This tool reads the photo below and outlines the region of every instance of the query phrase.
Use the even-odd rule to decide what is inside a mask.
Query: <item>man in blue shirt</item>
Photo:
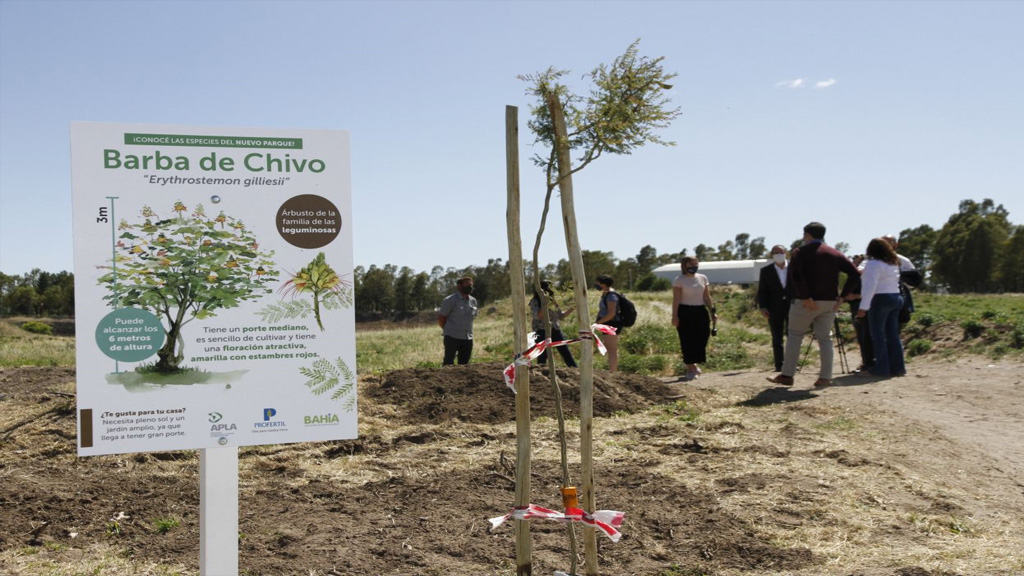
[[[457,356],[459,365],[469,364],[473,346],[473,321],[477,313],[478,306],[477,301],[472,295],[473,287],[473,280],[470,276],[458,279],[456,293],[449,295],[442,301],[438,314],[438,325],[443,329],[444,347],[443,365],[453,365]]]

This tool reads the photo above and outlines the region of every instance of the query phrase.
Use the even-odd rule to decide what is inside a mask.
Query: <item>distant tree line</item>
[[[899,232],[899,252],[912,260],[928,279],[926,289],[962,293],[1024,292],[1024,226],[1012,224],[1004,207],[988,199],[979,202],[964,200],[942,228],[937,231],[927,224]],[[455,282],[461,276],[474,276],[475,295],[482,305],[510,295],[509,267],[500,259],[492,259],[483,267],[471,266],[459,269],[436,266],[429,273],[391,266],[363,268],[357,267],[354,276],[357,312],[368,313],[410,312],[434,309],[445,296],[454,292]],[[584,267],[590,279],[605,273],[616,279],[616,286],[622,290],[651,291],[669,289],[670,281],[654,276],[653,271],[660,266],[678,263],[683,256],[694,255],[702,261],[766,259],[771,250],[764,238],[741,233],[717,246],[699,244],[691,250],[684,248],[677,252],[660,253],[651,245],[645,246],[634,256],[618,260],[612,252],[583,250]],[[563,259],[540,269],[540,275],[563,289],[572,288],[569,261]],[[839,250],[852,256],[864,249],[852,251],[848,243],[838,242],[833,245]],[[526,277],[532,279],[533,271],[527,263]],[[791,247],[799,246],[801,238],[789,242]]]
[[[0,316],[33,316],[68,317],[74,315],[74,278],[72,273],[65,271],[54,273],[34,269],[23,275],[10,275],[0,272]]]
[[[918,268],[926,272],[927,289],[961,293],[1024,293],[1024,226],[1011,223],[1004,207],[987,198],[981,202],[964,200],[942,228],[936,230],[926,224],[899,232],[899,252],[912,260]],[[454,292],[457,278],[472,275],[475,286],[474,295],[482,305],[508,297],[511,293],[509,263],[499,258],[488,260],[486,265],[461,268],[434,266],[429,273],[392,265],[356,267],[352,274],[356,311],[360,315],[385,315],[433,310],[445,296]],[[669,289],[670,281],[655,277],[653,270],[663,265],[677,263],[685,255],[695,255],[702,261],[722,261],[766,258],[770,250],[763,238],[741,233],[714,247],[703,244],[676,252],[660,253],[652,245],[645,246],[634,256],[618,260],[612,252],[583,251],[584,266],[590,279],[602,274],[611,275],[622,290],[649,291]],[[73,274],[68,272],[50,273],[36,269],[19,277],[0,273],[0,315],[52,316],[72,316],[74,311]],[[540,269],[540,275],[563,289],[572,288],[569,261],[563,259]],[[840,242],[833,245],[844,253],[853,254],[848,244]],[[526,276],[531,279],[534,271],[527,265]],[[800,245],[797,238],[790,246]]]

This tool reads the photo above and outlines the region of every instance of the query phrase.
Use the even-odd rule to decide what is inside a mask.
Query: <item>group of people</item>
[[[859,265],[824,242],[826,227],[815,221],[804,227],[803,245],[795,249],[787,264],[785,246],[777,245],[772,248],[773,262],[761,270],[757,304],[768,321],[772,336],[773,357],[777,374],[768,381],[785,386],[793,385],[803,337],[810,330],[819,344],[820,366],[815,388],[831,384],[833,371],[832,330],[839,307],[845,302],[850,303],[862,356],[862,364],[856,371],[867,371],[878,377],[903,376],[906,372],[903,349],[900,337],[901,318],[909,293],[902,284],[909,278],[919,277],[910,260],[896,253],[897,242],[894,236],[884,236],[870,240],[863,256],[858,257]],[[847,280],[840,293],[839,273],[846,273]]]
[[[473,345],[473,322],[478,310],[477,300],[473,296],[473,278],[464,277],[457,280],[455,292],[444,299],[438,311],[438,324],[442,329],[444,346],[443,365],[468,364],[472,353]],[[594,322],[616,328],[616,334],[602,334],[602,340],[608,351],[608,369],[616,372],[618,365],[618,335],[622,329],[619,306],[619,295],[613,290],[614,279],[606,274],[597,277],[594,287],[601,292],[598,314]],[[540,285],[545,294],[545,298],[535,289],[530,304],[531,319],[536,343],[546,340],[544,301],[547,305],[547,314],[551,327],[551,340],[556,341],[566,340],[559,323],[575,311],[573,307],[561,310],[549,281],[541,280]],[[561,345],[558,350],[565,364],[570,367],[577,366],[570,350]],[[537,358],[542,365],[546,362],[546,351]]]
[[[712,322],[717,323],[718,318],[705,275],[697,273],[699,261],[692,256],[682,260],[682,273],[673,284],[673,325],[677,330],[689,380],[701,374],[698,364],[706,362],[708,340],[713,331]],[[444,346],[443,365],[468,364],[473,350],[473,322],[478,310],[477,300],[473,296],[473,278],[463,277],[456,282],[456,292],[444,298],[438,311],[438,324],[442,329]],[[598,312],[593,322],[615,328],[615,333],[599,335],[607,350],[608,371],[618,371],[618,339],[623,329],[620,312],[620,296],[614,289],[614,279],[606,274],[596,277],[594,288],[600,292]],[[561,309],[549,281],[543,280],[539,283],[544,297],[535,289],[529,304],[531,320],[536,342],[544,341],[546,337],[544,307],[545,301],[552,341],[566,340],[559,323],[574,312],[575,308]],[[568,368],[577,366],[570,349],[560,345],[557,349]],[[546,351],[538,357],[538,363],[546,363]]]
[[[817,221],[805,225],[802,245],[794,250],[787,261],[787,247],[778,244],[771,249],[772,262],[761,268],[757,294],[758,307],[770,326],[775,371],[779,373],[768,381],[785,386],[793,386],[803,337],[810,330],[819,344],[820,368],[814,387],[828,386],[832,382],[833,363],[832,331],[838,309],[846,301],[851,307],[863,364],[858,368],[879,377],[904,376],[906,371],[900,334],[901,316],[908,308],[910,294],[905,284],[915,285],[921,279],[910,260],[898,254],[896,238],[890,235],[870,240],[864,255],[851,260],[824,242],[826,227]],[[707,348],[711,336],[716,333],[718,317],[707,276],[699,273],[699,259],[685,256],[681,262],[681,274],[673,281],[672,324],[676,329],[686,370],[684,379],[691,380],[701,376],[700,364],[707,362]],[[477,310],[472,277],[458,279],[456,292],[443,300],[437,316],[444,335],[444,365],[468,363],[473,349],[472,329]],[[618,338],[622,329],[619,306],[620,299],[611,276],[600,275],[593,286],[602,293],[595,322],[616,328],[616,333],[599,335],[608,351],[608,370],[618,370]],[[553,341],[565,340],[560,324],[575,308],[560,309],[549,281],[539,282],[545,297],[535,289],[529,306],[536,343],[545,340],[545,307]],[[562,346],[557,348],[567,367],[577,366],[569,348]],[[840,292],[839,275],[844,272],[848,278]],[[546,353],[538,358],[543,365]]]

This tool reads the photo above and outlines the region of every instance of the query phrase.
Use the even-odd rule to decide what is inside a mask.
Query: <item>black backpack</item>
[[[623,294],[617,291],[618,303],[617,310],[620,322],[623,327],[632,327],[635,323],[637,319],[637,311],[635,305]]]

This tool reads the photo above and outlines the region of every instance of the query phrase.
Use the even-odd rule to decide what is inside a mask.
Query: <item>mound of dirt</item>
[[[506,386],[502,375],[506,366],[496,363],[481,363],[462,366],[392,371],[381,377],[370,377],[365,380],[360,392],[376,403],[393,405],[405,420],[424,424],[454,421],[483,424],[496,424],[515,421],[514,392]],[[594,416],[599,417],[642,410],[675,394],[675,389],[655,378],[638,375],[600,371],[594,375]],[[555,415],[555,396],[545,368],[532,367],[530,379],[530,398],[533,417]],[[578,417],[580,373],[577,369],[559,368],[555,370],[559,381],[565,417]]]

